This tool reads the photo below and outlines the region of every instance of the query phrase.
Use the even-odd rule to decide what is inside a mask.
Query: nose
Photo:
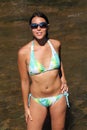
[[[36,28],[39,30],[42,28],[39,26]]]

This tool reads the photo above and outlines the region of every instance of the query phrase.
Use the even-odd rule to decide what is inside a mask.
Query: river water
[[[56,1],[50,0],[45,1],[43,0],[19,0],[21,1],[15,0],[0,0],[0,130],[25,130],[26,128],[26,124],[24,118],[24,112],[21,92],[20,81],[17,64],[17,53],[20,47],[22,46],[32,39],[32,36],[28,26],[28,19],[30,15],[33,11],[39,10],[44,12],[45,13],[46,13],[49,18],[50,24],[50,30],[49,28],[50,37],[61,40],[62,45],[62,59],[64,66],[65,72],[69,87],[69,91],[70,95],[69,97],[70,101],[70,109],[68,109],[67,113],[66,126],[66,130],[86,130],[87,128],[87,35],[87,2],[86,0],[80,1],[82,0],[54,0]],[[46,130],[50,130],[50,123],[49,114],[48,116],[43,129]]]

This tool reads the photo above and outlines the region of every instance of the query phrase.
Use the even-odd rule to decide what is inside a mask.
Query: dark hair
[[[37,11],[38,12],[34,12],[30,18],[29,21],[29,26],[31,23],[33,18],[37,16],[37,17],[41,17],[45,19],[48,25],[49,23],[49,21],[47,17],[44,13]]]
[[[32,19],[37,16],[38,17],[44,18],[48,25],[49,23],[49,21],[47,17],[44,13],[37,11],[33,13],[29,20],[29,25],[31,25]],[[48,29],[46,33],[46,37],[48,40]]]

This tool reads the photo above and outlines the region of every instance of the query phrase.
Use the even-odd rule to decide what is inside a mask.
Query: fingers
[[[33,116],[29,115],[29,118],[32,122],[32,117]]]
[[[26,124],[28,120],[28,116],[26,114],[25,116]]]
[[[27,110],[25,113],[25,119],[27,124],[28,120],[32,121],[32,117],[30,113],[30,110]]]
[[[65,91],[68,92],[68,88],[67,84],[62,84],[61,89],[63,94]]]
[[[32,121],[32,117],[30,115],[25,117],[26,122],[27,124],[28,120]]]

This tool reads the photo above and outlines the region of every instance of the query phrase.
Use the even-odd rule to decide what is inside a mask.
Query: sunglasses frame
[[[31,25],[31,29],[37,29],[39,25],[40,28],[47,28],[48,26],[49,25],[45,22],[42,22],[38,24],[36,23],[31,23],[30,27]]]

